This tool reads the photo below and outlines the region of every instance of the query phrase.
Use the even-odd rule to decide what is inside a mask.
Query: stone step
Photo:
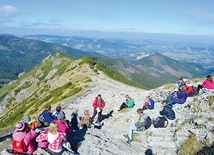
[[[168,149],[177,149],[176,143],[174,142],[167,142],[163,141],[161,142],[162,143],[153,141],[149,143],[149,147],[150,146],[153,148]]]
[[[151,141],[160,142],[162,143],[163,141],[166,142],[174,142],[174,138],[171,136],[164,136],[160,137],[152,136],[148,136],[147,140],[150,144]]]

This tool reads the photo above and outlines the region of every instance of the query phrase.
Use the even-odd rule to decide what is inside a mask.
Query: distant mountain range
[[[131,62],[141,58],[150,53],[157,53],[157,52],[179,61],[192,64],[198,67],[202,67],[207,69],[214,68],[214,43],[210,42],[211,43],[200,42],[197,38],[194,42],[192,41],[180,41],[181,39],[177,40],[175,39],[172,41],[169,39],[166,41],[162,41],[155,37],[154,34],[153,39],[149,39],[134,41],[130,41],[124,37],[124,40],[108,39],[85,38],[83,37],[65,37],[61,36],[41,35],[31,35],[29,36],[24,36],[24,38],[30,39],[34,39],[51,43],[55,43],[70,47],[72,48],[90,52],[100,53],[106,56],[116,58],[122,58],[127,61]],[[169,38],[172,36],[168,35]]]
[[[102,63],[108,66],[116,71],[115,73],[119,73],[126,77],[130,80],[142,86],[142,87],[153,88],[160,86],[167,83],[176,81],[180,76],[187,78],[199,77],[204,76],[209,73],[211,73],[211,70],[206,70],[200,67],[189,64],[172,59],[157,52],[138,53],[137,57],[131,54],[124,57],[126,52],[121,52],[121,49],[130,48],[134,49],[128,45],[134,45],[133,43],[129,43],[125,41],[117,41],[113,42],[112,40],[107,41],[105,40],[98,40],[93,43],[101,47],[111,48],[114,51],[117,49],[118,53],[112,52],[117,55],[121,54],[121,58],[117,58],[111,54],[94,51],[93,45],[90,52],[85,52],[75,49],[62,45],[56,44],[59,38],[63,39],[65,37],[56,37],[56,43],[49,43],[41,41],[31,40],[35,38],[25,39],[12,36],[8,35],[2,35],[0,38],[0,84],[4,84],[9,82],[17,78],[20,73],[28,71],[33,68],[40,63],[41,63],[44,58],[51,54],[58,52],[60,52],[72,57],[77,58],[81,58],[86,55],[94,58],[96,62]],[[80,39],[76,40],[73,38],[73,43],[75,42],[80,48]],[[85,40],[83,37],[82,43],[85,47]],[[88,39],[87,44],[91,43],[92,39]],[[45,39],[45,37],[47,42],[48,37],[44,36],[41,40]],[[67,39],[67,43],[70,44],[71,39]],[[53,35],[50,40],[53,40]],[[107,56],[103,56],[103,54]]]

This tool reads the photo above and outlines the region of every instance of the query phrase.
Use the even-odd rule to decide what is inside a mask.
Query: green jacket
[[[133,108],[135,104],[134,101],[134,99],[130,99],[126,101],[126,106],[127,104],[128,108]]]

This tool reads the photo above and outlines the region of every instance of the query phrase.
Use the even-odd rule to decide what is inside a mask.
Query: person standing
[[[98,95],[95,99],[93,103],[94,111],[92,118],[92,122],[97,114],[98,112],[98,115],[96,123],[100,124],[101,120],[101,117],[102,111],[105,106],[105,102],[102,98],[100,94],[98,94]]]

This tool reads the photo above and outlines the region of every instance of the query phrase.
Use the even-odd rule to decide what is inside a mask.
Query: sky
[[[149,0],[99,0],[0,0],[0,34],[15,34],[19,35],[34,34],[68,35],[67,36],[77,33],[84,35],[85,34],[90,33],[95,35],[101,32],[103,34],[110,34],[114,33],[120,35],[120,33],[130,33],[134,34],[147,33],[176,34],[195,35],[214,36],[214,0]]]

